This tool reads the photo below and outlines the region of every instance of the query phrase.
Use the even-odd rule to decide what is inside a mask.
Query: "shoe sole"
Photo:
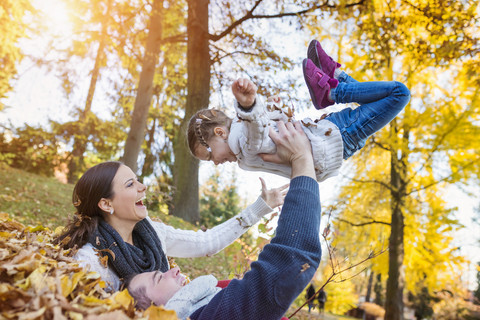
[[[317,102],[314,94],[309,84],[305,70],[308,59],[304,59],[302,64],[304,79],[306,84],[309,91],[310,96],[313,104],[316,109],[320,109],[320,107]]]
[[[320,63],[317,50],[317,45],[318,41],[316,40],[312,40],[309,45],[308,49],[307,50],[307,55],[308,59],[312,60],[313,63],[319,68],[323,71],[324,71]]]

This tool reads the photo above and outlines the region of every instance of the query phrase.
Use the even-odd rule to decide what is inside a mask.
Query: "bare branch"
[[[358,275],[366,270],[366,268],[364,268],[357,273],[349,277],[340,279],[341,280],[332,280],[332,282],[337,283],[339,283],[347,281],[354,278],[354,277],[358,276]]]
[[[295,312],[288,316],[290,319],[296,314],[308,303],[313,300],[316,296],[329,282],[333,282],[337,283],[349,280],[356,276],[365,270],[366,268],[363,269],[359,272],[349,277],[338,280],[335,279],[337,276],[362,264],[369,260],[374,258],[387,251],[382,245],[382,249],[378,251],[371,251],[368,257],[362,260],[343,269],[339,270],[333,267],[334,265],[332,261],[331,261],[332,272],[328,278],[320,288],[316,291],[314,295],[298,308]],[[334,248],[330,247],[327,241],[326,236],[324,231],[323,237],[327,244],[327,248],[330,256],[330,261],[332,259]]]
[[[406,193],[406,195],[410,195],[413,193],[428,189],[429,188],[434,186],[442,182],[448,182],[448,180],[452,178],[454,175],[460,171],[463,171],[464,169],[469,167],[480,162],[480,158],[473,160],[472,161],[468,163],[460,169],[450,175],[443,178],[439,180],[437,180],[429,184],[416,189],[412,189],[410,192]]]
[[[180,34],[164,38],[161,40],[161,44],[171,43],[182,42],[187,42],[187,35],[186,33],[182,33]]]
[[[270,19],[302,15],[311,12],[315,11],[321,8],[337,8],[333,5],[329,5],[327,0],[324,3],[318,4],[306,9],[294,12],[288,12],[269,15],[254,15],[253,12],[259,5],[263,0],[257,0],[253,7],[242,17],[234,22],[230,25],[224,31],[219,34],[215,35],[210,35],[210,40],[217,41],[230,33],[234,29],[245,21],[253,19]],[[359,0],[358,2],[346,5],[345,7],[350,7],[363,4],[365,0]]]
[[[378,184],[382,186],[391,191],[392,189],[389,185],[381,181],[375,180],[363,180],[352,178],[349,179],[355,182],[362,183],[369,183]]]
[[[386,151],[391,151],[391,147],[390,149],[387,145],[382,144],[378,141],[376,140],[374,135],[372,135],[371,138],[371,143],[372,143],[382,149]]]
[[[378,221],[373,219],[371,221],[362,223],[354,223],[344,219],[340,218],[337,220],[348,224],[355,227],[362,227],[367,225],[376,224],[381,224],[390,226],[392,224],[387,222],[382,221]]]
[[[429,150],[428,155],[425,161],[422,165],[419,170],[415,171],[417,172],[410,177],[409,178],[405,183],[406,184],[407,184],[413,180],[419,172],[421,172],[426,165],[430,161],[434,154],[441,146],[443,142],[447,137],[450,134],[455,131],[460,121],[464,119],[466,116],[470,114],[469,109],[471,109],[471,105],[469,106],[468,106],[466,110],[457,118],[455,120],[448,129],[443,131],[443,132],[438,138],[433,147],[433,149]],[[480,89],[477,89],[477,93],[478,91]]]
[[[223,52],[225,54],[221,56],[217,54],[212,60],[212,62],[217,62],[227,57],[232,56],[236,54],[240,54],[250,56],[258,56],[258,54],[256,53],[251,52],[243,51],[238,50],[230,52],[226,52],[226,51],[216,46],[212,46],[215,47],[219,52]]]

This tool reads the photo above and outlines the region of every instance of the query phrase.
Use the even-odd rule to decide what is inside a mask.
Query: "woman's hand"
[[[257,90],[257,86],[253,82],[248,79],[240,78],[235,81],[232,85],[232,91],[238,103],[245,109],[249,109],[254,106]]]
[[[266,203],[266,204],[272,208],[275,208],[279,206],[283,205],[285,196],[286,196],[288,190],[289,184],[286,184],[278,188],[267,189],[267,187],[265,182],[260,176],[259,180],[260,179],[262,187],[261,197]]]

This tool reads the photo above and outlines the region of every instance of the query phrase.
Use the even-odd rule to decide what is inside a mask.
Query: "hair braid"
[[[211,119],[206,116],[200,113],[199,118],[196,118],[195,123],[195,133],[198,140],[200,144],[204,146],[210,151],[210,147],[206,141],[205,140],[201,131],[201,127],[205,120],[206,121],[211,121]]]
[[[225,127],[229,130],[232,121],[224,112],[214,109],[201,109],[191,117],[188,124],[187,137],[190,152],[195,156],[196,148],[200,145],[205,146],[210,153],[211,151],[208,141],[215,135],[214,131],[215,127]]]

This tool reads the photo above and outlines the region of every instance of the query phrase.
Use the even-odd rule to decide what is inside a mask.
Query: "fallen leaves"
[[[20,223],[9,218],[7,213],[0,213],[0,319],[43,319],[66,320],[113,319],[117,320],[130,319],[177,319],[175,312],[161,307],[152,306],[144,312],[135,309],[132,298],[127,290],[111,293],[105,291],[106,285],[97,273],[88,271],[78,266],[77,262],[70,256],[74,253],[69,250],[64,250],[52,243],[54,232],[41,226],[33,227],[25,227]]]

